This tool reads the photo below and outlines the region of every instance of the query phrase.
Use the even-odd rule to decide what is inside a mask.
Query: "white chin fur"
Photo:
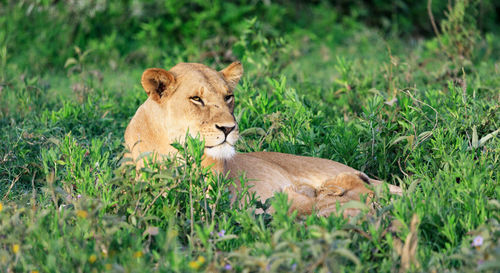
[[[235,154],[235,150],[233,146],[227,143],[223,143],[223,144],[210,148],[205,148],[205,153],[206,155],[215,159],[227,159],[232,158]]]

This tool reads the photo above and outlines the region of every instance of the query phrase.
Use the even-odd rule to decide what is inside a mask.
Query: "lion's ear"
[[[175,78],[173,74],[163,69],[159,68],[149,68],[143,72],[141,80],[142,85],[149,97],[151,97],[154,101],[159,102],[162,97],[169,95],[169,91],[172,90],[173,85],[175,82]]]
[[[242,62],[236,61],[238,62],[234,62],[224,69],[220,71],[223,75],[228,84],[231,89],[234,89],[238,83],[240,79],[243,74],[243,67],[241,63]]]

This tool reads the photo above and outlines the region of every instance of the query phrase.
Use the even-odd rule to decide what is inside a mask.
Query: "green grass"
[[[193,272],[197,271],[250,272],[407,272],[498,272],[500,254],[500,136],[500,36],[492,31],[481,32],[470,22],[444,16],[448,25],[461,24],[462,28],[445,29],[440,38],[428,37],[416,40],[363,25],[355,14],[344,14],[327,4],[303,5],[304,14],[297,14],[295,4],[243,4],[226,8],[223,3],[170,5],[157,1],[141,7],[107,4],[92,17],[92,4],[83,7],[44,3],[30,7],[25,3],[0,3],[0,77],[0,270],[4,272]],[[190,138],[184,146],[178,144],[179,156],[137,172],[132,166],[122,166],[124,130],[137,108],[147,97],[140,85],[141,72],[148,67],[170,67],[180,61],[200,62],[219,69],[236,59],[241,59],[246,72],[236,91],[236,113],[242,137],[236,146],[240,152],[276,151],[336,160],[406,189],[402,197],[392,197],[386,192],[377,192],[378,211],[348,219],[339,216],[298,218],[287,214],[287,199],[282,193],[263,205],[243,190],[237,198],[250,199],[242,208],[232,207],[228,189],[233,182],[200,167],[202,142]],[[276,214],[255,215],[256,208],[273,206]],[[462,29],[476,33],[474,42],[460,36]],[[136,8],[144,13],[125,18],[122,12]],[[463,55],[452,46],[457,44],[471,51]],[[26,25],[25,16],[34,24]]]

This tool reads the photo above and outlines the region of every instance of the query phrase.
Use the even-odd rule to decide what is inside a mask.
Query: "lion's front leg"
[[[316,189],[306,185],[300,185],[298,186],[289,186],[284,188],[283,192],[287,193],[288,197],[288,201],[292,204],[289,209],[289,213],[292,213],[293,211],[297,211],[299,216],[304,216],[312,214],[316,201]]]
[[[291,204],[289,212],[297,211],[299,216],[309,215],[315,213],[320,216],[327,216],[336,212],[336,208],[337,202],[342,205],[352,200],[360,201],[360,194],[368,194],[368,203],[372,199],[373,195],[372,191],[365,186],[369,184],[369,178],[361,173],[342,173],[330,179],[326,180],[317,190],[309,185],[302,184],[287,187],[282,191],[288,194],[288,199]],[[361,210],[349,208],[344,210],[344,217],[357,215]]]

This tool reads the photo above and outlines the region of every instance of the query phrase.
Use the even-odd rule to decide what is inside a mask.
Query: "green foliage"
[[[423,3],[407,4],[403,1],[391,3],[354,1],[333,6],[325,1],[315,4],[297,2],[241,1],[232,4],[224,1],[99,1],[10,1],[0,4],[0,203],[0,272],[153,272],[186,272],[205,271],[228,272],[429,272],[498,271],[499,248],[500,104],[499,36],[493,31],[491,20],[481,7],[497,5],[486,0],[478,4],[455,0],[445,14],[443,1],[436,1],[431,8],[442,33],[437,38],[408,41],[397,38],[396,33],[430,32],[430,25],[412,23],[428,15]],[[138,170],[124,159],[123,135],[126,125],[146,96],[139,83],[141,72],[148,67],[170,67],[180,61],[197,61],[220,69],[236,58],[242,60],[246,72],[236,91],[236,114],[242,138],[237,145],[239,152],[275,151],[333,159],[406,189],[402,197],[391,197],[386,189],[375,193],[376,212],[349,218],[335,216],[298,218],[295,213],[288,214],[287,196],[280,193],[265,203],[258,202],[241,177],[241,185],[200,166],[203,140],[188,137],[183,144],[174,144],[180,153],[159,163],[148,163],[150,154],[144,154],[145,168]],[[257,214],[258,209],[273,207],[274,214]],[[239,187],[238,196],[230,196],[231,187]],[[381,30],[367,27],[362,22],[381,26]],[[474,9],[479,13],[479,22],[472,17]]]
[[[452,7],[446,15],[447,19],[442,22],[443,42],[447,54],[451,56],[457,56],[457,58],[463,58],[470,59],[476,43],[479,37],[478,31],[476,28],[476,21],[474,15],[478,12],[474,10],[474,5],[465,0],[463,1],[456,1],[455,5]]]
[[[433,36],[434,34],[432,27],[428,20],[428,4],[431,3],[431,8],[437,21],[440,21],[446,18],[445,10],[455,3],[463,1],[433,0],[435,1],[409,1],[405,0],[387,1],[381,0],[369,1],[358,0],[354,1],[324,1],[336,7],[338,11],[344,14],[349,14],[353,16],[358,20],[372,26],[375,26],[386,32],[400,34],[404,36],[418,35]],[[498,1],[490,0],[484,1],[477,1],[478,12],[475,16],[479,22],[481,30],[490,31],[497,31],[497,25],[500,19],[496,11],[499,6]]]
[[[163,65],[163,58],[168,66],[181,61],[203,59],[221,61],[234,58],[230,53],[225,52],[225,45],[239,36],[244,26],[244,17],[257,16],[270,19],[267,26],[272,27],[280,25],[283,21],[284,7],[268,3],[252,3],[255,1],[240,1],[236,4],[222,1],[134,1],[130,0],[118,2],[105,0],[96,1],[73,1],[69,2],[47,1],[8,1],[0,6],[0,48],[4,47],[16,64],[33,72],[43,71],[48,67],[56,70],[61,68],[73,54],[73,47],[78,47],[84,52],[92,52],[91,61],[114,70],[118,65],[131,63]],[[48,47],[33,46],[49,43],[54,46]]]

